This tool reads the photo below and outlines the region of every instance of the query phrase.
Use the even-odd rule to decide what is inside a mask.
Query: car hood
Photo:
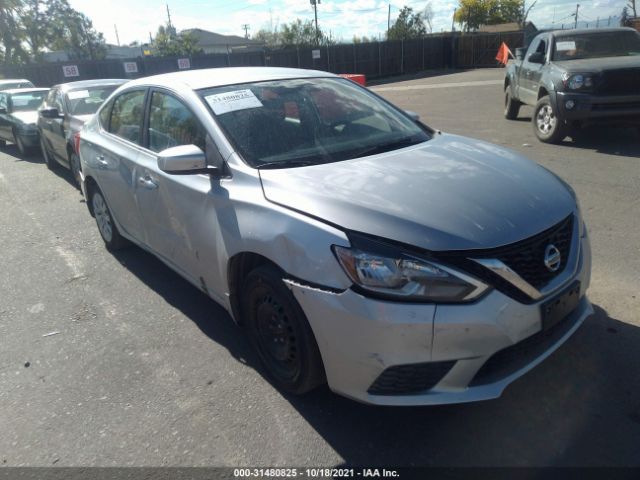
[[[27,125],[30,124],[36,124],[38,119],[38,111],[18,111],[11,114],[13,118],[14,118]]]
[[[590,59],[581,59],[553,62],[556,66],[569,73],[578,72],[590,72],[599,73],[604,71],[637,67],[640,68],[640,56],[623,56],[619,57],[598,58]]]
[[[296,168],[259,170],[264,192],[269,201],[317,218],[347,230],[356,231],[435,251],[479,249],[498,247],[530,237],[552,226],[568,216],[576,208],[573,195],[561,180],[549,171],[510,151],[482,141],[452,135],[442,134],[423,144],[383,154],[334,163]]]

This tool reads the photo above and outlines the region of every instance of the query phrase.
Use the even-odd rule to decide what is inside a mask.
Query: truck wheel
[[[505,97],[505,101],[504,115],[506,119],[513,120],[517,119],[518,114],[520,109],[521,103],[513,98],[510,87],[511,86],[507,85],[504,92]]]
[[[544,96],[537,102],[532,119],[534,132],[539,140],[545,143],[558,143],[566,137],[567,133],[567,125],[562,119],[557,116],[550,101],[549,96]]]

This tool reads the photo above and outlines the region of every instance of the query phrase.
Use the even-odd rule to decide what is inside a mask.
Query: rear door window
[[[139,145],[141,145],[141,136],[144,113],[144,105],[146,94],[146,90],[136,90],[123,93],[114,100],[111,110],[110,120],[108,130],[112,134]]]

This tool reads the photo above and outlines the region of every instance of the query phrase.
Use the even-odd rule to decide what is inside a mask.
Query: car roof
[[[73,90],[85,88],[105,86],[114,85],[122,85],[130,80],[124,79],[96,79],[94,80],[89,80],[70,82],[56,85],[51,88],[58,88],[64,92],[67,92]]]
[[[26,82],[30,83],[32,82],[26,79],[0,79],[0,85],[6,84],[9,83],[17,83],[15,82],[22,83],[26,83]]]
[[[35,92],[47,92],[50,90],[47,88],[19,88],[15,89],[11,89],[3,91],[3,93],[12,94],[24,93]]]
[[[632,32],[636,32],[636,30],[632,28],[624,27],[612,27],[610,28],[599,28],[595,29],[593,28],[589,29],[585,28],[581,29],[563,30],[557,30],[550,32],[554,37],[559,37],[579,35],[588,34],[597,34],[604,33],[621,32],[628,31]]]
[[[227,67],[184,71],[157,75],[130,81],[129,85],[153,85],[171,87],[186,86],[194,90],[229,85],[274,80],[301,78],[336,77],[336,75],[327,72],[311,70],[273,67]]]

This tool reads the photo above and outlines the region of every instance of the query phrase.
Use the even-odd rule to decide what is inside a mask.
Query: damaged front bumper
[[[533,304],[523,304],[496,290],[491,292],[472,304],[444,305],[391,302],[364,297],[350,289],[340,292],[327,291],[292,282],[287,283],[306,314],[317,341],[323,360],[329,386],[335,392],[365,403],[383,405],[426,405],[469,402],[497,398],[509,384],[544,360],[567,340],[593,311],[585,293],[590,281],[591,260],[588,238],[583,238],[578,269],[567,285],[580,283],[578,306],[554,327],[543,331],[541,307],[552,295]]]

